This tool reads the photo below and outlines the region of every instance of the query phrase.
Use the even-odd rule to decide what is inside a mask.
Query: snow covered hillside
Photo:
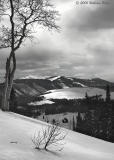
[[[29,118],[17,114],[11,113],[5,113],[1,111],[0,112],[0,160],[49,160],[100,160],[113,160],[114,158],[114,144],[100,140],[84,135],[74,132],[63,129],[68,132],[68,134],[65,140],[66,142],[62,151],[54,151],[52,146],[48,152],[47,151],[39,150],[34,149],[34,146],[31,140],[32,135],[33,135],[36,130],[41,130],[42,126],[46,126],[46,123]]]

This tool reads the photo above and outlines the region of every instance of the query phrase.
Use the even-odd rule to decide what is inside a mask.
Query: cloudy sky
[[[55,6],[61,15],[60,19],[57,23],[60,25],[61,29],[60,33],[54,31],[50,32],[46,30],[42,30],[41,28],[38,28],[38,32],[34,35],[37,37],[32,44],[27,44],[23,48],[18,51],[16,56],[17,58],[17,66],[16,77],[22,77],[26,75],[34,75],[39,77],[44,76],[60,75],[80,77],[83,78],[91,78],[98,77],[103,78],[107,80],[114,81],[114,20],[114,5],[113,0],[104,0],[105,2],[109,2],[109,4],[85,4],[87,5],[76,4],[76,0],[54,0],[50,0]],[[2,78],[4,71],[4,66],[8,51],[0,51],[1,56],[0,61],[0,75]],[[100,2],[103,0],[93,0],[96,2]],[[88,1],[94,1],[92,0],[88,0]],[[81,0],[77,0],[79,2]]]

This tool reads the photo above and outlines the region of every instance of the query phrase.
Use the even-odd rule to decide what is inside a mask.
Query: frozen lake
[[[51,90],[49,94],[48,92],[43,96],[47,99],[53,98],[57,99],[55,98],[60,99],[65,98],[69,99],[73,99],[77,98],[76,99],[80,98],[84,98],[87,91],[88,96],[93,96],[97,94],[98,95],[102,95],[103,98],[107,97],[106,96],[106,91],[104,89],[94,88],[87,87],[83,88],[79,87],[80,88],[76,87],[78,88],[68,88],[56,90]],[[111,92],[111,98],[114,99],[114,92]]]

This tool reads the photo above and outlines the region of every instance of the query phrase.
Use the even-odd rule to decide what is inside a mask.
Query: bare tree
[[[11,50],[6,62],[6,70],[4,86],[4,90],[2,100],[2,108],[5,112],[9,110],[9,103],[10,95],[13,83],[14,76],[16,68],[16,59],[15,55],[16,51],[20,48],[25,41],[27,39],[31,39],[33,35],[32,32],[33,32],[33,28],[36,24],[39,25],[43,26],[49,29],[49,30],[54,29],[58,29],[60,28],[56,25],[56,21],[57,19],[59,14],[55,9],[54,11],[53,5],[50,4],[49,0],[0,0],[0,26],[1,24],[0,31],[0,47],[1,49],[6,48],[10,48]]]
[[[34,134],[33,139],[32,137],[32,142],[33,142],[37,150],[38,149],[43,149],[47,150],[48,147],[52,145],[56,146],[57,147],[58,145],[60,151],[63,147],[60,147],[64,144],[63,142],[64,138],[65,140],[66,134],[62,132],[61,127],[57,124],[51,124],[53,125],[48,124],[48,126],[44,128],[42,128],[42,130]]]

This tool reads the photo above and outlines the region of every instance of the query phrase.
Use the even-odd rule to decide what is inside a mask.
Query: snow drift
[[[31,140],[31,138],[36,130],[39,131],[42,127],[47,125],[46,123],[23,116],[13,113],[5,113],[1,111],[0,112],[0,160],[39,160],[37,159],[44,160],[95,160],[113,160],[114,158],[114,144],[100,140],[84,135],[71,131],[69,131],[65,129],[62,129],[67,132],[68,132],[68,134],[65,140],[65,143],[64,148],[61,152],[56,150],[53,150],[53,146],[51,149],[50,147],[50,151],[36,150]]]

